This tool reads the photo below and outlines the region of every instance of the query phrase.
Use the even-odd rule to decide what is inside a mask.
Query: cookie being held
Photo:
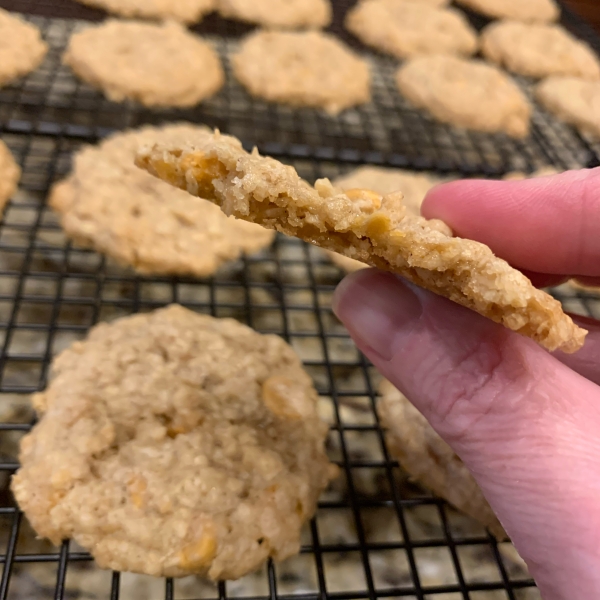
[[[304,240],[378,268],[400,274],[416,284],[448,298],[536,341],[548,349],[574,352],[582,346],[587,332],[577,327],[554,298],[533,286],[528,278],[492,253],[488,247],[475,241],[454,237],[451,230],[442,222],[408,214],[400,192],[383,196],[370,190],[356,190],[351,194],[337,189],[326,179],[318,180],[313,187],[299,177],[295,169],[270,158],[260,156],[256,150],[250,154],[231,142],[229,137],[217,133],[211,138],[206,138],[193,145],[148,147],[138,152],[136,164],[175,186],[216,203],[225,213]]]
[[[176,577],[200,573],[214,580],[239,578],[261,566],[270,557],[280,561],[299,551],[301,525],[315,513],[318,496],[337,472],[323,451],[328,428],[317,416],[317,393],[294,351],[280,337],[260,334],[231,319],[214,319],[175,305],[146,314],[139,314],[94,327],[85,340],[62,352],[53,363],[53,375],[46,391],[33,396],[33,403],[41,419],[21,443],[20,468],[12,480],[12,491],[37,533],[56,544],[70,537],[89,550],[102,568]]]
[[[383,381],[379,389],[381,396],[377,404],[377,410],[383,426],[386,430],[386,442],[392,456],[411,477],[438,496],[446,500],[456,508],[480,522],[500,541],[507,539],[507,535],[473,477],[461,460],[448,445],[433,429],[422,414],[411,404],[407,398],[388,381]]]
[[[135,100],[148,107],[190,107],[215,94],[224,84],[224,73],[218,56],[208,43],[175,22],[156,24],[132,21],[108,20],[99,25],[88,27],[72,36],[63,57],[63,63],[69,66],[83,81],[100,90],[112,101]]]
[[[362,0],[346,14],[345,27],[365,44],[383,52],[401,58],[424,54],[439,53],[464,56],[470,56],[477,50],[478,44],[477,34],[460,11],[450,8],[444,9],[416,0]]]

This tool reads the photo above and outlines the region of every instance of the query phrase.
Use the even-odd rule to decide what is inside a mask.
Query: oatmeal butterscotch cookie
[[[128,18],[140,18],[166,20],[170,19],[185,23],[194,23],[198,21],[215,7],[215,0],[76,0],[80,3],[105,10],[113,14]]]
[[[47,44],[42,40],[40,30],[34,25],[0,8],[0,87],[5,85],[35,70],[42,62],[48,50]]]
[[[322,107],[334,116],[343,109],[370,101],[370,73],[368,64],[333,36],[316,31],[300,32],[259,31],[247,37],[242,43],[240,49],[232,58],[233,74],[251,94],[271,101],[300,106]]]
[[[529,24],[513,21],[506,21],[489,25],[483,32],[481,45],[483,55],[489,60],[517,74],[539,78],[554,75],[576,76],[586,79],[600,79],[600,62],[589,45],[577,39],[561,26],[544,24]]]
[[[175,22],[156,24],[131,21],[109,20],[98,26],[91,26],[73,35],[62,59],[83,81],[101,90],[111,101],[135,100],[146,106],[185,107],[195,106],[202,100],[215,94],[223,85],[224,75],[220,60],[210,45]]]
[[[205,574],[212,579],[236,579],[260,566],[269,557],[280,560],[298,552],[301,525],[314,514],[319,494],[336,473],[323,450],[328,427],[317,417],[317,393],[294,351],[278,336],[262,335],[233,320],[213,318],[174,306],[96,326],[83,342],[77,342],[53,361],[53,376],[47,390],[32,397],[40,421],[21,443],[21,468],[12,480],[12,491],[37,533],[56,544],[70,537],[89,550],[101,567],[164,576],[183,576],[193,573]]]
[[[347,29],[365,44],[386,53],[402,58],[423,54],[439,53],[471,56],[477,49],[477,35],[461,12],[454,9],[437,8],[429,4],[413,0],[362,0],[348,12],[345,23]]]
[[[392,169],[370,166],[364,166],[354,170],[347,174],[334,180],[332,184],[344,191],[349,191],[355,189],[367,189],[385,195],[398,191],[402,192],[404,205],[409,213],[416,216],[420,215],[420,208],[425,196],[430,189],[442,181],[439,177],[429,174],[398,169]],[[328,251],[328,254],[334,263],[344,270],[353,271],[367,267],[365,264],[334,252]]]
[[[522,138],[528,136],[532,108],[525,95],[514,81],[505,73],[496,67],[477,60],[469,60],[442,55],[416,57],[406,62],[397,72],[396,79],[401,93],[415,106],[426,110],[437,119],[449,124],[485,132],[503,132],[515,138]]]
[[[481,491],[478,485],[461,460],[448,445],[433,429],[422,414],[409,402],[407,398],[388,381],[383,381],[380,386],[381,397],[376,407],[383,426],[387,429],[386,442],[392,456],[411,477],[438,496],[446,500],[455,507],[478,521],[500,540],[506,539],[507,535]]]
[[[21,174],[21,170],[15,161],[10,151],[3,141],[0,139],[0,214],[16,190]]]
[[[552,22],[558,20],[560,14],[560,10],[555,0],[456,0],[457,4],[494,19],[508,19],[529,22]]]
[[[225,17],[232,18],[269,27],[290,29],[301,28],[324,28],[331,22],[332,12],[330,0],[218,0],[218,9],[220,14]]]
[[[113,135],[96,146],[86,146],[75,155],[73,171],[66,180],[55,185],[50,195],[49,205],[59,214],[62,227],[67,235],[81,245],[91,247],[142,273],[206,276],[215,272],[224,261],[235,260],[243,252],[253,252],[270,245],[274,234],[258,226],[225,217],[220,210],[209,202],[198,200],[191,202],[188,195],[144,173],[133,164],[135,153],[139,146],[160,140],[164,143],[181,143],[213,135],[206,127],[189,124],[177,124],[160,127],[147,127]]]
[[[577,327],[555,299],[534,287],[524,275],[494,255],[488,247],[478,242],[454,237],[444,222],[411,215],[403,204],[401,192],[383,196],[369,190],[340,191],[326,179],[317,181],[314,187],[302,180],[293,168],[255,152],[248,154],[228,137],[218,134],[198,140],[193,146],[162,145],[142,149],[137,156],[138,165],[173,185],[214,202],[227,214],[291,235],[382,269],[400,274],[414,283],[446,297],[538,342],[548,349],[574,352],[582,346],[586,332]]]
[[[535,97],[542,106],[558,118],[576,127],[584,134],[600,140],[600,81],[588,81],[573,77],[560,77],[556,76],[547,79],[538,84],[535,91]]]

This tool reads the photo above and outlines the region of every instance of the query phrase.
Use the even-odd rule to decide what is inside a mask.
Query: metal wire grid
[[[596,161],[590,145],[574,129],[559,122],[539,108],[535,109],[531,136],[525,140],[515,140],[503,134],[490,135],[447,126],[412,108],[397,91],[394,76],[398,63],[393,59],[368,51],[342,29],[343,15],[354,0],[342,0],[335,3],[335,21],[331,29],[364,54],[371,64],[373,101],[366,105],[345,111],[335,118],[315,109],[294,109],[253,98],[236,81],[231,72],[229,57],[238,47],[240,35],[251,28],[211,16],[198,27],[218,50],[227,73],[227,83],[219,94],[191,110],[148,110],[134,103],[117,104],[108,101],[98,92],[80,82],[60,62],[60,57],[72,32],[85,23],[81,21],[28,17],[42,29],[52,49],[42,67],[24,79],[0,91],[0,122],[6,130],[14,132],[65,133],[85,136],[96,135],[105,131],[165,120],[190,120],[221,128],[270,154],[288,154],[301,157],[317,147],[321,158],[478,173],[498,174],[513,169],[528,171],[551,163],[564,169],[585,166]],[[14,0],[3,0],[1,4],[10,8],[18,8],[28,4]],[[567,12],[564,25],[577,30],[577,21],[569,20]],[[64,0],[56,4],[66,12],[70,4]],[[521,79],[522,87],[529,93],[530,84]]]
[[[163,277],[141,278],[90,251],[77,249],[67,242],[45,201],[50,184],[68,171],[71,154],[82,141],[66,136],[3,135],[24,169],[20,192],[9,205],[0,224],[0,440],[0,562],[4,564],[0,584],[0,600],[39,597],[58,598],[159,598],[172,599],[241,597],[247,600],[341,600],[397,597],[434,600],[532,600],[539,597],[525,570],[513,556],[511,544],[499,544],[475,525],[411,484],[387,452],[374,408],[377,377],[331,312],[330,297],[341,274],[317,249],[280,235],[271,249],[227,265],[211,278],[203,280]],[[7,490],[8,477],[17,467],[16,444],[33,422],[27,395],[45,386],[51,357],[76,339],[81,339],[95,322],[161,306],[175,301],[195,310],[221,317],[234,317],[260,331],[282,335],[298,352],[320,391],[322,416],[330,421],[329,454],[341,466],[343,475],[323,497],[317,514],[306,530],[300,556],[238,582],[222,583],[214,587],[196,580],[158,580],[110,573],[96,569],[87,553],[67,542],[58,550],[35,538]],[[285,157],[308,181],[323,176],[333,177],[350,168],[348,164]],[[576,312],[600,316],[600,300],[589,293],[568,294],[556,292]]]

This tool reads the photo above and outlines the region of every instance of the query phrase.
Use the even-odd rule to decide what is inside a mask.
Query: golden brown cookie
[[[387,429],[386,436],[386,443],[392,456],[411,477],[438,496],[446,500],[456,508],[477,520],[500,540],[506,539],[507,535],[473,477],[460,459],[448,445],[433,429],[422,414],[411,404],[407,398],[388,381],[383,381],[380,387],[381,397],[376,407],[383,426]]]
[[[0,139],[0,215],[11,197],[16,191],[21,175],[21,170],[15,161],[10,151],[3,141]]]
[[[548,78],[537,85],[535,92],[535,97],[542,106],[558,118],[576,127],[584,134],[600,140],[600,81],[589,81],[572,77],[557,77]]]
[[[398,70],[396,78],[401,93],[416,107],[427,110],[432,116],[441,121],[453,125],[490,133],[501,132],[516,138],[523,138],[529,134],[531,113],[531,106],[525,95],[514,81],[506,74],[496,67],[477,60],[469,60],[442,55],[416,57],[408,61]]]
[[[218,0],[218,10],[222,16],[257,24],[270,28],[294,29],[299,28],[323,28],[330,24],[332,16],[330,0]]]
[[[398,169],[393,169],[371,166],[362,166],[341,177],[337,178],[333,181],[334,185],[344,191],[355,189],[368,189],[385,196],[393,192],[401,191],[403,195],[403,203],[411,214],[420,215],[420,207],[425,196],[430,189],[442,181],[439,177],[429,174]],[[349,272],[368,267],[365,264],[337,253],[328,251],[328,254],[334,263],[344,270]]]
[[[345,27],[365,44],[386,53],[402,58],[423,54],[437,53],[470,56],[477,50],[478,43],[477,34],[460,11],[449,8],[440,8],[415,0],[362,0],[346,14]]]
[[[40,30],[36,26],[9,12],[0,8],[0,87],[10,83],[16,79],[33,71],[41,64],[48,51],[48,46],[42,39]]]
[[[204,15],[215,8],[215,0],[76,0],[80,3],[105,10],[113,14],[128,18],[138,18],[162,20],[173,20],[189,24],[198,22]]]
[[[334,116],[343,109],[370,101],[370,73],[368,64],[333,36],[319,32],[293,32],[259,31],[248,36],[242,43],[240,49],[232,58],[233,74],[252,95],[271,101],[298,106],[321,107]]]
[[[52,364],[53,375],[47,390],[32,397],[40,421],[21,443],[21,468],[12,480],[12,491],[37,533],[56,544],[70,537],[89,550],[101,567],[160,576],[182,576],[197,573],[216,579],[236,579],[259,567],[269,556],[279,561],[299,551],[301,525],[315,513],[318,496],[338,470],[328,460],[323,447],[328,429],[317,416],[317,393],[294,351],[280,337],[258,333],[232,319],[215,319],[174,305],[154,312],[132,316],[94,327],[87,338],[61,353]]]
[[[586,79],[600,79],[600,63],[590,45],[577,39],[561,26],[553,24],[530,24],[514,21],[491,23],[484,31],[481,40],[482,53],[489,60],[517,74],[539,78],[554,75],[576,76]]]
[[[175,22],[156,24],[131,21],[109,20],[99,25],[89,27],[73,35],[62,59],[83,81],[101,90],[111,101],[135,100],[146,106],[190,107],[215,94],[223,86],[224,74],[219,58],[210,45]]]
[[[256,150],[250,155],[227,137],[217,133],[212,137],[199,139],[192,145],[168,145],[149,147],[140,151],[137,157],[138,165],[175,186],[215,202],[227,214],[277,230],[407,278],[414,283],[448,298],[538,342],[548,349],[574,352],[583,345],[586,332],[575,325],[556,299],[533,286],[528,278],[492,253],[488,247],[478,242],[455,237],[444,222],[411,215],[403,204],[401,192],[383,196],[369,190],[355,190],[351,193],[338,190],[326,179],[318,180],[313,187],[300,178],[294,169],[270,158],[260,156]]]
[[[133,164],[135,153],[139,146],[161,140],[165,143],[182,143],[212,134],[207,128],[189,123],[159,127],[147,127],[113,135],[96,146],[86,146],[75,155],[73,172],[66,180],[54,186],[48,203],[60,216],[61,224],[67,235],[82,245],[91,247],[142,273],[192,275],[203,277],[214,273],[225,261],[237,259],[242,252],[253,252],[269,245],[273,238],[273,233],[247,223],[224,216],[218,208],[205,201],[192,201],[188,195],[144,173]]]
[[[559,5],[553,0],[456,0],[457,4],[494,19],[508,19],[529,22],[552,22],[558,20],[560,13]]]

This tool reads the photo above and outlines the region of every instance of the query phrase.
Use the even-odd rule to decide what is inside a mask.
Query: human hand
[[[411,400],[469,468],[529,568],[545,600],[600,599],[600,323],[591,319],[575,318],[589,332],[584,347],[574,355],[548,353],[532,341],[450,301],[406,283],[394,275],[369,269],[350,274],[339,286],[334,297],[334,311],[345,324],[357,344],[374,365]],[[550,285],[574,276],[586,283],[600,285],[600,169],[567,172],[553,177],[510,182],[472,180],[444,184],[431,191],[421,207],[424,217],[443,219],[457,235],[486,243],[496,254],[527,273],[536,285]]]

